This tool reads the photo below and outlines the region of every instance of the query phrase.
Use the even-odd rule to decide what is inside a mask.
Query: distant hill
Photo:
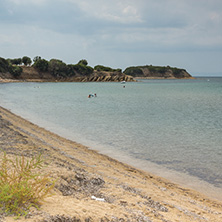
[[[184,69],[183,69],[167,66],[158,66],[147,65],[143,66],[135,66],[126,68],[123,73],[124,73],[127,75],[128,75],[139,78],[165,78],[169,79],[180,78],[178,79],[187,78],[194,78]]]
[[[93,82],[91,81],[98,82],[104,82],[111,81],[115,82],[126,81],[134,81],[133,77],[131,76],[125,75],[124,73],[120,72],[102,71],[98,71],[94,70],[91,75],[82,75],[81,73],[77,73],[73,76],[55,76],[50,73],[51,72],[46,72],[40,71],[33,67],[28,67],[22,66],[22,70],[21,74],[17,77],[14,77],[11,73],[7,72],[1,73],[0,71],[0,80],[6,80],[29,81],[51,82],[59,81],[60,82]]]
[[[93,68],[89,66],[87,61],[83,59],[76,64],[66,64],[60,60],[56,59],[52,59],[48,61],[39,57],[35,57],[33,66],[30,58],[26,56],[22,58],[12,59],[5,59],[0,57],[0,81],[45,81],[43,82],[49,81],[53,82],[57,81],[76,82],[88,82],[95,81],[100,82],[113,81],[117,82],[124,81],[136,81],[133,79],[137,77],[140,78],[192,78],[192,76],[183,69],[174,68],[167,66],[168,67],[154,66],[144,66],[128,67],[123,73],[121,69],[115,69],[101,65],[98,65]]]
[[[98,65],[93,68],[89,66],[87,61],[83,59],[76,64],[66,64],[60,60],[56,59],[52,59],[48,61],[39,57],[34,57],[34,63],[35,64],[31,65],[31,59],[28,59],[29,63],[25,65],[24,61],[26,61],[27,57],[20,58],[16,59],[5,59],[0,57],[0,82],[13,81],[42,81],[46,82],[50,81],[53,82],[57,81],[76,82],[80,82],[99,81],[97,82],[113,81],[117,82],[124,81],[134,81],[133,77],[127,75],[123,73],[121,69],[115,69],[101,65]]]
[[[76,82],[103,82],[112,81],[116,82],[123,81],[134,81],[132,76],[129,76],[121,72],[115,71],[101,71],[93,70],[92,73],[87,74],[83,74],[80,72],[75,72],[75,74],[70,76],[55,76],[49,72],[43,72],[33,67],[23,67],[23,71],[20,76],[19,79],[24,80],[34,81],[36,80],[47,81]]]

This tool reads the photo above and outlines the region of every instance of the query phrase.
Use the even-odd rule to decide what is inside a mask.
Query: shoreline
[[[85,146],[59,136],[40,127],[12,113],[8,110],[0,106],[0,143],[1,149],[5,151],[12,157],[23,154],[28,157],[38,152],[42,152],[44,156],[50,164],[48,168],[50,174],[53,178],[58,179],[55,191],[55,195],[46,199],[39,211],[33,209],[28,218],[19,221],[42,221],[47,218],[46,222],[51,220],[58,215],[64,215],[68,218],[75,217],[83,222],[88,218],[92,221],[121,221],[140,221],[218,221],[222,220],[222,201],[213,200],[202,194],[194,190],[188,189],[160,177],[141,170],[90,149]],[[13,221],[13,217],[5,217],[3,221]],[[91,197],[99,198],[104,201],[98,201]],[[70,183],[74,180],[75,184]]]
[[[200,178],[187,174],[186,173],[167,168],[161,165],[145,160],[137,159],[133,157],[123,157],[125,158],[120,157],[121,153],[118,153],[114,155],[108,151],[103,150],[99,149],[95,149],[100,153],[103,154],[115,159],[116,160],[130,165],[135,168],[140,170],[154,175],[170,181],[171,182],[178,185],[179,186],[194,190],[204,195],[208,196],[208,198],[219,201],[222,201],[222,188],[220,187],[216,187],[215,185],[208,182],[200,179]]]
[[[142,171],[153,174],[160,177],[170,181],[180,186],[185,187],[189,189],[192,189],[205,195],[212,199],[219,200],[217,201],[222,201],[222,188],[218,187],[213,184],[203,180],[197,177],[187,174],[183,172],[172,169],[167,168],[163,166],[146,160],[138,159],[132,156],[128,156],[128,154],[122,151],[113,150],[113,148],[102,145],[95,142],[83,140],[79,139],[80,144],[103,155],[105,155],[123,163],[128,164],[133,167]],[[47,128],[47,127],[43,122],[43,127],[48,130],[56,134],[61,136],[66,139],[73,141],[76,141],[76,136],[74,137],[66,130],[59,130],[54,127]],[[41,125],[37,119],[34,124]]]
[[[41,83],[48,82],[82,82],[80,81],[70,81],[62,80],[60,81],[56,80],[44,79],[5,79],[0,77],[0,84],[3,83],[8,83],[25,82],[37,82]],[[144,80],[173,80],[182,79],[187,80],[192,79],[196,79],[196,77],[182,78],[177,78],[171,77],[167,78],[161,77],[133,77],[134,82],[135,81]],[[88,81],[91,82],[97,82],[95,81]],[[115,82],[114,80],[113,82]],[[119,82],[121,82],[120,80]]]
[[[137,81],[140,80],[179,80],[177,79],[181,80],[182,79],[187,80],[192,79],[196,79],[196,77],[190,77],[182,78],[168,77],[169,78],[161,77],[155,77],[149,76],[151,77],[134,77],[133,79]]]

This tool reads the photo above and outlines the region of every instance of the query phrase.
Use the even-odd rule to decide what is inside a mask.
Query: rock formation
[[[124,72],[125,74],[133,76],[135,78],[157,78],[172,79],[179,78],[177,79],[189,78],[193,78],[185,69],[181,69],[173,67],[167,66],[157,66],[148,65],[144,66],[128,67]]]

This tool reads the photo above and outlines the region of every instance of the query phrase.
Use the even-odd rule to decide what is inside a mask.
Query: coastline
[[[155,77],[149,76],[151,77],[134,77],[133,79],[137,81],[140,80],[156,80],[154,79],[159,80],[167,80],[167,79],[171,80],[175,80],[180,79],[180,78],[170,77],[167,78],[163,77]],[[181,78],[182,79],[186,80],[193,79],[197,79],[194,77],[187,77],[185,78]]]
[[[99,153],[82,145],[59,136],[44,129],[20,117],[1,107],[0,108],[0,140],[1,150],[5,151],[12,157],[18,156],[22,154],[29,157],[37,153],[41,152],[46,162],[49,164],[45,171],[50,173],[53,178],[57,180],[53,197],[48,197],[39,210],[32,209],[27,218],[20,218],[20,221],[55,221],[54,219],[64,218],[69,219],[74,217],[83,221],[218,221],[222,220],[222,202],[208,198],[207,196],[193,190],[185,188],[160,177],[135,168],[131,166]],[[14,221],[13,217],[5,217],[0,214],[1,221]]]

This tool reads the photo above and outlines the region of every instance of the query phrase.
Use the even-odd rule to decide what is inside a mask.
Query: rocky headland
[[[76,64],[66,64],[62,61],[57,59],[52,59],[48,61],[39,57],[34,58],[34,62],[31,66],[32,61],[28,57],[24,57],[21,59],[8,59],[0,58],[0,82],[17,81],[30,81],[53,82],[57,81],[62,82],[116,82],[127,81],[125,82],[134,81],[138,78],[163,79],[182,79],[193,78],[185,69],[181,69],[174,67],[166,66],[154,66],[150,65],[142,66],[129,67],[122,71],[122,69],[115,69],[101,65],[98,65],[93,68],[89,66],[87,60],[81,60]]]
[[[185,69],[175,68],[177,67],[163,66],[157,66],[147,65],[145,66],[141,66],[131,67],[125,68],[127,69],[123,72],[127,75],[133,76],[135,78],[157,79],[188,79],[193,78]]]
[[[111,72],[112,71],[93,71],[93,73],[88,75],[83,75],[80,73],[76,73],[75,75],[71,76],[55,76],[48,72],[39,71],[39,70],[33,67],[30,67],[22,66],[22,73],[18,76],[20,77],[14,77],[12,74],[8,72],[4,73],[0,73],[0,81],[4,82],[5,81],[19,81],[50,82],[109,82],[134,81],[134,78],[131,76],[123,74],[125,73],[115,71]]]

